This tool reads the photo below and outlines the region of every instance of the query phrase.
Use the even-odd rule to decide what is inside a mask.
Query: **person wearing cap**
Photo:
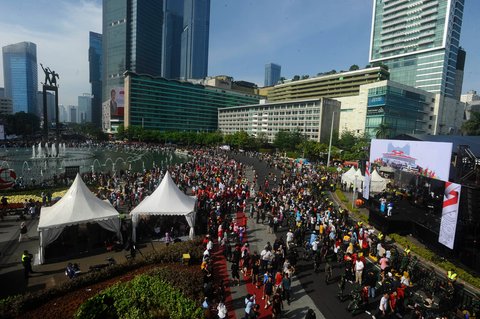
[[[21,242],[25,238],[29,239],[29,236],[27,234],[28,230],[25,222],[22,222],[20,226],[20,233],[18,242]]]

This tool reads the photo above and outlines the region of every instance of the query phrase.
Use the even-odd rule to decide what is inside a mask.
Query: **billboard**
[[[452,152],[452,143],[398,140],[374,139],[371,141],[370,154],[370,162],[382,166],[388,166],[396,169],[410,172],[432,178],[448,181],[449,177],[451,156]]]
[[[108,100],[109,104],[110,114],[112,118],[121,117],[123,118],[124,114],[124,88],[122,87],[115,87],[110,89],[110,99]]]

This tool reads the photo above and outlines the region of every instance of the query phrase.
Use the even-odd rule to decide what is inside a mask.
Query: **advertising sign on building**
[[[370,155],[370,163],[374,163],[380,166],[387,166],[396,169],[413,173],[431,178],[438,179],[445,181],[449,180],[450,165],[452,150],[452,143],[438,142],[410,141],[402,140],[373,139],[371,142]]]
[[[110,132],[112,129],[112,120],[117,123],[122,123],[124,118],[124,97],[125,93],[123,87],[114,87],[110,89],[110,98],[102,103],[102,110],[103,118],[102,122],[103,130]]]
[[[459,204],[461,191],[461,185],[455,183],[445,182],[445,188],[441,222],[438,242],[444,245],[453,250],[454,244],[459,208]]]

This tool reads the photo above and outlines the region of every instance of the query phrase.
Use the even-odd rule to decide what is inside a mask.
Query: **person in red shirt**
[[[281,290],[281,288],[283,277],[280,271],[277,271],[276,275],[275,276],[275,282],[274,291],[276,291],[280,288]]]

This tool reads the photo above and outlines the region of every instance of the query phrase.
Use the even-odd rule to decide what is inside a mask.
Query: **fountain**
[[[41,158],[43,157],[42,146],[41,148],[41,143],[39,143],[38,146],[37,157],[35,158]]]
[[[35,147],[35,145],[32,145],[32,159],[36,158]]]

